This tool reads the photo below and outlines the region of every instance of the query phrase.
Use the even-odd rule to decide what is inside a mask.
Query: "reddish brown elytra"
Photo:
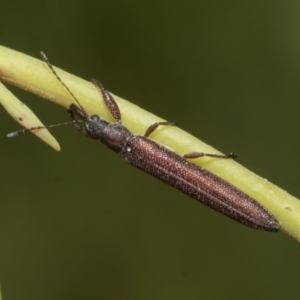
[[[65,84],[58,75],[44,53],[41,53],[43,59],[56,77],[67,90],[74,100],[76,104],[71,104],[68,111],[72,122],[68,122],[61,124],[46,126],[47,127],[53,127],[71,123],[85,136],[98,140],[114,151],[122,155],[129,163],[161,180],[206,205],[236,221],[255,229],[277,232],[280,228],[278,221],[267,209],[252,198],[231,184],[205,169],[198,166],[187,160],[206,156],[222,158],[235,158],[235,154],[223,155],[208,154],[200,152],[193,152],[180,156],[171,150],[149,138],[150,135],[160,126],[174,126],[175,124],[171,122],[157,122],[148,127],[148,128],[143,136],[135,135],[128,130],[122,123],[121,113],[117,104],[111,94],[105,89],[101,83],[96,80],[91,81],[101,92],[106,105],[116,122],[112,123],[105,120],[96,115],[89,116],[73,93]],[[25,129],[9,134],[10,137],[19,135],[19,134],[45,127],[36,127],[31,129]]]

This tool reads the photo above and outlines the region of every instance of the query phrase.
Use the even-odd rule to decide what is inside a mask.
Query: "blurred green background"
[[[256,299],[299,299],[300,245],[282,233],[274,234],[256,231],[245,227],[207,208],[174,189],[130,166],[118,156],[99,143],[85,138],[70,126],[51,131],[62,145],[62,153],[57,153],[30,134],[14,139],[7,139],[6,134],[20,127],[2,109],[0,133],[1,141],[0,156],[0,279],[4,300],[23,299]],[[112,92],[166,119],[178,122],[182,128],[225,153],[232,151],[238,153],[240,163],[296,196],[300,195],[299,175],[300,153],[299,127],[300,93],[300,1],[149,1],[80,0],[68,1],[2,1],[0,15],[0,44],[36,57],[44,50],[54,64],[86,79],[97,78]],[[18,97],[32,108],[46,125],[69,120],[65,110],[24,91],[9,87]]]

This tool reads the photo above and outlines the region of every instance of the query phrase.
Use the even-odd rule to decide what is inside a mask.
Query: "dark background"
[[[6,134],[20,127],[2,109],[0,133],[1,146],[0,175],[0,278],[4,300],[21,299],[207,299],[299,299],[299,244],[282,233],[275,234],[256,231],[245,227],[211,210],[144,173],[128,165],[118,156],[99,143],[85,138],[70,126],[51,131],[61,143],[62,151],[58,154],[30,134],[14,139],[7,139]],[[299,176],[300,44],[300,1],[176,1],[172,0],[152,1],[77,0],[73,1],[11,1],[1,1],[0,22],[0,44],[36,57],[44,50],[54,64],[86,79],[95,78],[101,80],[110,91],[168,120],[177,121],[181,127],[225,153],[233,151],[239,155],[239,162],[296,196],[300,194]],[[66,111],[33,95],[11,87],[12,91],[35,111],[45,124],[54,124],[68,119]]]

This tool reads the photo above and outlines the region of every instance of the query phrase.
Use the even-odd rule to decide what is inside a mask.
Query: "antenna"
[[[64,83],[55,70],[53,66],[50,62],[48,58],[45,53],[41,51],[40,53],[43,60],[48,66],[54,75],[62,85],[69,93],[78,105],[82,111],[86,113],[86,112],[82,106],[81,105],[79,101],[72,92],[66,84]]]
[[[7,137],[11,138],[12,137],[16,137],[22,134],[35,131],[36,130],[50,128],[56,127],[63,126],[67,125],[72,124],[75,122],[83,122],[83,120],[72,120],[74,121],[69,121],[67,122],[50,125],[43,126],[39,126],[23,129],[12,132],[7,134]]]
[[[15,137],[28,132],[32,132],[36,130],[50,128],[62,126],[72,124],[79,122],[83,122],[83,120],[76,120],[78,119],[62,123],[55,124],[51,125],[41,126],[37,126],[29,128],[18,130],[7,134],[7,137]],[[53,67],[45,53],[41,51],[40,53],[43,60],[47,65],[57,79],[68,92],[78,105],[82,111],[86,114],[85,110],[83,108],[78,100],[69,88],[62,80]]]

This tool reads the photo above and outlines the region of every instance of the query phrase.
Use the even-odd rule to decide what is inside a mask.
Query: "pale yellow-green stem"
[[[280,223],[283,231],[300,241],[300,201],[266,180],[258,176],[232,160],[213,159],[208,157],[192,160],[197,164],[206,168],[239,188],[261,203],[273,213]],[[54,76],[44,62],[26,55],[4,47],[0,47],[0,81],[7,82],[38,95],[66,108],[74,101],[66,90]],[[59,69],[55,68],[61,78],[79,100],[81,104],[89,114],[96,114],[109,121],[113,120],[102,100],[101,95],[98,90],[93,84]],[[182,154],[196,151],[208,153],[219,153],[218,151],[178,128],[164,127],[154,132],[151,137],[160,143],[171,148],[177,153]],[[122,114],[123,124],[135,134],[143,134],[149,125],[162,120],[156,116],[119,97],[114,96]],[[22,105],[0,86],[0,101],[19,123],[30,127],[40,125],[37,120],[30,115],[27,110],[22,110]],[[59,150],[58,146],[50,142],[55,149]],[[26,118],[26,124],[22,120]]]

